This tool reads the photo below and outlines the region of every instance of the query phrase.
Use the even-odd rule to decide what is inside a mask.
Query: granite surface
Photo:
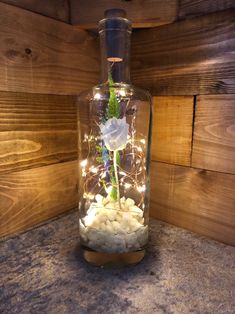
[[[136,313],[198,313],[202,314],[211,313],[235,313],[235,298],[233,294],[235,289],[235,248],[202,237],[181,229],[155,220],[151,220],[151,237],[147,257],[138,265],[122,269],[105,269],[91,266],[82,260],[79,247],[77,212],[70,212],[69,214],[42,226],[0,243],[1,256],[0,277],[0,313],[15,313],[19,314],[30,313],[54,313],[59,314],[70,313]]]

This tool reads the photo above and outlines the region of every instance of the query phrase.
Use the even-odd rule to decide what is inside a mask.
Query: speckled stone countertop
[[[1,257],[0,276],[0,314],[49,313],[61,314],[66,313],[97,313],[101,314],[118,313],[181,313],[197,313],[204,314],[235,313],[235,298],[233,294],[235,289],[235,248],[213,241],[176,227],[155,220],[151,220],[151,238],[147,256],[140,264],[130,268],[118,269],[104,269],[91,266],[82,260],[81,253],[78,248],[78,229],[77,214],[73,211],[66,215],[37,228],[20,235],[0,242]]]

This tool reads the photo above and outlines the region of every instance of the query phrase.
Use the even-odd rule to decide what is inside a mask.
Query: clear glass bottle
[[[102,80],[100,84],[81,94],[78,99],[79,185],[79,216],[80,236],[84,257],[89,262],[96,265],[125,265],[138,263],[144,256],[148,238],[149,196],[149,175],[151,131],[151,97],[149,93],[135,87],[130,83],[129,56],[131,25],[130,21],[125,18],[125,11],[117,9],[105,11],[105,18],[99,22],[99,30],[101,49]]]

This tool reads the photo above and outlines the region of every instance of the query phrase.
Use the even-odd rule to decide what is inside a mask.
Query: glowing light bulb
[[[83,142],[89,141],[88,140],[88,135],[86,133],[84,136]]]
[[[137,186],[137,191],[140,192],[142,191],[141,186]]]
[[[146,190],[146,186],[144,185],[140,186],[137,186],[138,193],[139,191],[140,193],[145,191]]]
[[[119,93],[122,97],[125,97],[126,95],[126,90],[125,89],[121,89],[120,88]]]
[[[109,194],[110,192],[111,194],[112,188],[111,184],[110,186],[106,188],[106,192]]]
[[[85,193],[83,194],[83,198],[84,198],[92,200],[94,199],[95,195],[94,195],[90,193]]]
[[[125,183],[124,187],[127,189],[129,189],[131,186],[131,184],[129,183]]]
[[[97,173],[98,171],[98,169],[96,167],[92,166],[89,170],[93,173]]]
[[[103,173],[102,171],[101,176],[102,179],[106,177],[106,175],[104,171]]]
[[[80,163],[81,167],[86,167],[88,161],[87,160],[86,158],[84,161],[83,159]]]
[[[97,92],[94,96],[95,101],[96,100],[100,100],[101,98],[101,97],[100,93]]]

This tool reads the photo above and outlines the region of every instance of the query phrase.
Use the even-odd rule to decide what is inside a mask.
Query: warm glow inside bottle
[[[151,98],[149,93],[135,87],[130,83],[129,62],[129,55],[131,28],[131,22],[125,18],[124,10],[113,9],[106,11],[105,18],[99,22],[99,30],[101,49],[102,71],[102,79],[101,84],[94,87],[89,91],[82,93],[78,99],[79,183],[79,220],[81,244],[83,249],[84,258],[89,262],[96,265],[122,265],[135,264],[142,260],[148,240],[149,190],[149,177],[151,130]]]

